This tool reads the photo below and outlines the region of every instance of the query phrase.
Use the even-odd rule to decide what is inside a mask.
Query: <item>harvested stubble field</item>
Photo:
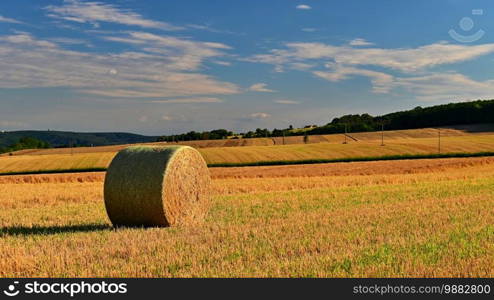
[[[235,147],[271,146],[306,144],[303,136],[288,136],[284,138],[279,137],[239,139],[209,140],[190,141],[165,143],[145,143],[148,145],[159,145],[163,146],[180,144],[190,146],[196,148],[212,148]],[[67,154],[108,153],[114,153],[132,145],[113,145],[109,146],[87,147],[65,148],[41,149],[32,149],[22,150],[15,152],[15,156],[24,155],[44,155]],[[473,125],[453,126],[445,128],[441,128],[441,134],[443,137],[487,135],[494,135],[494,124],[477,124]],[[438,132],[436,128],[424,128],[422,129],[394,130],[384,132],[386,141],[394,141],[427,138],[437,138]],[[307,144],[324,143],[341,144],[345,139],[344,134],[329,134],[325,135],[309,135]],[[358,141],[381,141],[381,132],[358,132],[360,133],[350,133],[350,137],[345,140],[349,143],[354,143]],[[4,156],[8,156],[8,154],[0,154],[0,157]]]
[[[198,148],[208,164],[213,165],[236,165],[261,163],[276,164],[287,162],[302,163],[309,160],[317,160],[354,159],[388,157],[404,155],[435,155],[438,151],[438,138],[402,138],[387,141],[385,146],[381,146],[378,140],[356,142],[348,144],[324,143],[271,146],[222,147]],[[55,171],[68,170],[72,171],[83,170],[103,170],[108,166],[116,152],[88,152],[89,153],[61,154],[49,154],[43,155],[29,154],[0,157],[0,173]],[[494,152],[494,135],[486,134],[482,135],[448,136],[441,138],[441,153],[457,153]]]
[[[1,204],[0,219],[0,276],[71,276],[82,277],[103,276],[130,277],[177,276],[245,277],[258,276],[376,276],[421,277],[494,276],[494,158],[463,158],[408,161],[369,162],[290,166],[212,169],[213,185],[213,207],[203,226],[156,229],[112,229],[106,216],[102,197],[103,173],[40,175],[0,177]]]

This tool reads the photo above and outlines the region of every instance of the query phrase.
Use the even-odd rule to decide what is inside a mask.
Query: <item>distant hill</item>
[[[154,136],[146,136],[129,133],[117,133],[113,132],[105,133],[83,133],[59,131],[11,131],[9,132],[0,132],[0,147],[7,147],[17,142],[22,138],[26,137],[35,138],[48,143],[53,147],[82,146],[99,146],[123,144],[127,144],[149,142],[154,142],[158,138]]]
[[[420,106],[410,110],[391,113],[384,115],[375,117],[368,114],[357,115],[346,115],[339,118],[334,118],[331,123],[313,129],[304,133],[311,134],[323,134],[348,132],[358,132],[379,131],[384,124],[385,130],[397,130],[447,126],[490,123],[494,123],[494,100],[478,100],[476,101],[453,103],[422,108]]]
[[[467,102],[453,103],[422,108],[418,107],[405,111],[391,113],[379,116],[373,116],[366,114],[345,115],[334,119],[325,125],[319,126],[312,125],[302,129],[296,129],[291,126],[285,129],[275,129],[271,130],[258,128],[254,131],[237,134],[225,129],[219,129],[201,132],[190,131],[186,133],[166,136],[145,136],[136,134],[107,132],[108,133],[86,133],[55,131],[22,131],[0,132],[0,148],[9,147],[19,142],[21,138],[31,138],[48,143],[52,147],[108,146],[115,145],[154,142],[158,141],[165,142],[178,142],[202,140],[225,140],[225,143],[236,144],[235,139],[244,138],[268,138],[311,135],[323,135],[348,132],[348,133],[380,131],[384,126],[384,130],[397,130],[439,127],[446,127],[479,124],[494,123],[494,100],[479,100]],[[2,152],[9,152],[7,148]]]

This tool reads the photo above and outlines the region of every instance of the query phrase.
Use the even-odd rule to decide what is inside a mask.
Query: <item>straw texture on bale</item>
[[[105,179],[104,190],[104,196],[106,209],[111,222],[116,226],[169,226],[194,224],[203,220],[209,208],[210,200],[210,187],[211,181],[209,171],[205,162],[200,153],[193,148],[185,146],[160,147],[156,146],[135,146],[124,149],[117,154],[109,166]]]

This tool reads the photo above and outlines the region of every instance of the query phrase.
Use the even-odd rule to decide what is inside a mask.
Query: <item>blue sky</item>
[[[52,0],[20,1],[2,0],[0,7],[0,130],[43,129],[85,131],[126,131],[147,134],[163,134],[220,128],[244,131],[260,127],[283,128],[289,125],[324,124],[341,114],[369,112],[376,115],[403,109],[452,102],[494,98],[494,2],[454,0],[422,1],[334,1],[312,0],[188,1],[128,0],[114,1]]]

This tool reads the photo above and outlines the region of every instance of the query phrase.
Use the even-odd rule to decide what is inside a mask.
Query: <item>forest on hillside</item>
[[[159,137],[157,141],[184,141],[193,140],[224,139],[234,136],[234,138],[249,138],[268,137],[327,134],[350,132],[362,132],[377,131],[382,129],[387,130],[394,130],[409,129],[455,125],[490,123],[494,123],[494,100],[477,100],[477,101],[454,103],[433,106],[424,108],[420,106],[410,110],[391,113],[380,116],[372,116],[369,114],[354,114],[341,116],[322,126],[308,126],[303,130],[296,130],[291,126],[285,129],[276,129],[271,130],[258,128],[254,131],[236,134],[225,129],[219,129],[211,131],[198,132],[193,131],[183,134],[163,136]]]

